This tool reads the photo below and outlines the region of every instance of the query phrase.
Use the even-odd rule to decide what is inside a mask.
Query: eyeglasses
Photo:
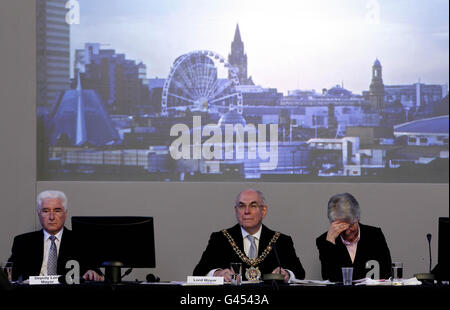
[[[243,203],[239,203],[239,205],[234,206],[240,211],[244,211],[247,207],[251,210],[255,210],[263,206],[255,202],[253,202],[247,205],[245,204]]]
[[[64,209],[62,208],[57,208],[52,210],[48,209],[42,209],[40,210],[40,214],[44,217],[48,217],[52,213],[56,216],[60,216],[64,214]]]

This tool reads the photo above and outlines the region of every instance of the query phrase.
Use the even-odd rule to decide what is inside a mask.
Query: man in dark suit
[[[238,224],[229,229],[213,233],[210,238],[208,245],[194,271],[193,276],[223,276],[225,281],[230,282],[231,276],[230,263],[242,262],[244,277],[248,280],[260,280],[262,274],[275,273],[283,274],[285,283],[295,279],[304,279],[305,272],[299,259],[296,254],[291,237],[271,230],[261,223],[267,213],[268,209],[263,194],[258,190],[248,189],[238,195],[234,208]],[[277,253],[279,258],[279,264],[277,258]]]
[[[63,275],[66,273],[65,266],[68,260],[82,261],[80,247],[77,240],[71,231],[64,227],[67,214],[67,199],[65,193],[58,191],[44,191],[37,196],[37,211],[40,222],[43,228],[39,231],[32,232],[23,234],[15,237],[12,248],[12,254],[9,261],[13,263],[13,280],[26,280],[29,276],[48,275]],[[82,276],[86,280],[102,280],[102,277],[95,271],[89,270]]]
[[[360,208],[358,203],[354,197],[348,193],[334,195],[330,199],[328,205],[328,216],[330,223],[329,230],[316,239],[316,244],[319,251],[319,256],[321,263],[322,277],[333,282],[342,282],[342,267],[353,267],[353,279],[364,279],[372,266],[366,266],[366,263],[371,260],[377,261],[379,265],[380,277],[386,279],[390,277],[391,271],[391,258],[389,249],[384,236],[380,228],[361,224],[360,221]]]

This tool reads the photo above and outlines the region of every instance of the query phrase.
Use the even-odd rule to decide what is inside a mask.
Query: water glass
[[[345,285],[352,285],[353,271],[353,267],[342,267],[343,283]]]
[[[401,281],[403,277],[403,263],[401,262],[393,262],[392,265],[392,283],[394,284],[400,282],[402,282]]]
[[[239,285],[241,284],[242,274],[242,263],[231,263],[230,265],[232,274],[231,275],[231,284],[234,285]]]
[[[9,281],[10,282],[12,282],[12,274],[13,262],[1,262],[1,266],[0,266],[2,270],[3,270]]]

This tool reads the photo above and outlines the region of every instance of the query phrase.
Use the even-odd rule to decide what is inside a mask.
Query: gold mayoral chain
[[[232,237],[227,230],[222,230],[223,233],[228,240],[233,249],[242,261],[247,264],[251,266],[250,268],[246,268],[245,277],[250,281],[259,281],[261,278],[261,272],[258,266],[261,262],[263,262],[266,257],[272,249],[272,245],[275,244],[281,233],[276,231],[266,248],[259,257],[255,258],[249,258],[241,251]]]

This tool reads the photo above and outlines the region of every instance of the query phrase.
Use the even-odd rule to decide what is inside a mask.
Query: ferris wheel
[[[188,109],[192,111],[219,111],[219,109],[224,109],[228,110],[234,107],[241,115],[243,102],[241,92],[235,87],[239,85],[239,80],[235,68],[228,63],[225,58],[216,53],[211,51],[202,50],[188,53],[178,57],[171,68],[169,75],[164,84],[162,95],[161,108],[161,114],[167,116],[170,111],[184,111]]]

